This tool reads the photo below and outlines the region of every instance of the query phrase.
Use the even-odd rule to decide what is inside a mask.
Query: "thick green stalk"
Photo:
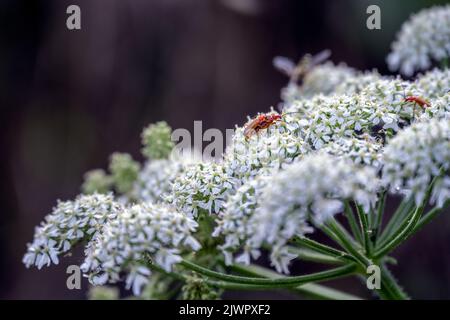
[[[314,298],[318,299],[339,300],[361,300],[361,298],[353,295],[342,292],[338,290],[321,285],[313,283],[308,283],[303,285],[290,289],[291,291]],[[248,276],[252,276],[268,278],[276,278],[280,275],[273,271],[260,266],[252,265],[246,266],[238,264],[231,266],[232,270],[241,274]]]
[[[385,299],[402,300],[406,300],[410,298],[405,292],[398,284],[396,280],[385,264],[381,264],[380,268],[381,274],[381,288],[378,292],[381,298]]]
[[[355,273],[356,267],[354,264],[350,264],[332,269],[311,274],[299,276],[274,278],[275,279],[267,279],[247,277],[238,276],[217,272],[203,267],[183,259],[180,263],[182,266],[205,276],[220,280],[242,284],[255,285],[273,288],[282,287],[292,287],[311,282],[324,281],[344,277]]]
[[[208,285],[219,288],[227,290],[247,290],[254,291],[268,289],[272,289],[275,287],[268,285],[254,285],[248,284],[232,283],[224,281],[217,281],[205,278],[204,280]],[[171,277],[182,282],[186,282],[188,280],[187,277],[179,273],[173,272],[169,272],[165,270],[159,266],[155,264],[149,264],[150,269],[154,270]]]
[[[348,235],[345,230],[337,221],[332,218],[327,222],[332,230],[339,238],[344,245],[344,249],[345,249],[357,259],[360,267],[360,274],[366,275],[366,271],[368,266],[375,264],[361,252],[359,251],[357,246]],[[406,295],[402,295],[402,291],[395,280],[390,273],[388,274],[386,269],[380,268],[381,274],[381,289],[377,291],[382,299],[404,299]]]

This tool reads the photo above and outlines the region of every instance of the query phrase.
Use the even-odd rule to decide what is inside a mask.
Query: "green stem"
[[[371,231],[369,227],[368,219],[367,215],[363,210],[361,206],[357,205],[356,204],[356,209],[359,220],[361,225],[361,229],[363,233],[364,241],[363,240],[364,246],[364,248],[367,255],[371,256],[372,250],[373,248],[371,240],[371,235],[370,233]]]
[[[220,280],[242,284],[263,286],[272,288],[281,287],[288,287],[297,286],[309,282],[324,281],[344,277],[353,274],[356,268],[354,264],[350,264],[332,269],[311,274],[299,276],[274,278],[275,279],[267,279],[247,277],[237,276],[218,272],[208,269],[186,260],[183,260],[179,263],[186,268],[196,272],[200,274]]]
[[[354,259],[349,255],[347,253],[329,246],[323,244],[308,238],[304,237],[294,237],[292,241],[295,243],[308,248],[312,250],[323,254],[328,255],[337,259],[349,262],[354,262]]]
[[[383,263],[380,267],[381,275],[381,288],[378,292],[381,298],[386,299],[401,300],[405,300],[409,299],[408,295],[404,291],[398,284],[396,280],[392,274],[386,266]]]
[[[413,196],[409,198],[405,199],[401,202],[399,206],[392,216],[379,238],[378,237],[377,246],[381,246],[385,244],[395,231],[397,231],[400,224],[403,220],[406,214],[411,211],[415,204]]]
[[[308,283],[297,287],[290,289],[291,291],[305,295],[311,297],[320,299],[337,300],[361,300],[361,298],[353,295],[342,292],[338,290],[334,289],[321,285],[313,283]],[[251,276],[269,278],[276,278],[280,276],[277,273],[273,271],[260,266],[253,265],[247,266],[237,264],[230,267],[234,271],[247,276]]]
[[[351,230],[353,235],[358,242],[362,244],[363,242],[361,231],[358,227],[358,224],[355,218],[355,216],[350,204],[349,201],[345,201],[345,204],[344,213],[348,221]]]
[[[423,227],[427,224],[433,219],[449,205],[450,205],[450,200],[447,200],[446,202],[441,208],[435,207],[422,216],[422,217],[419,221],[415,226],[411,233],[412,234],[416,233],[417,232]]]
[[[423,205],[418,207],[414,210],[410,212],[412,212],[402,224],[399,229],[399,233],[395,234],[393,238],[383,246],[374,253],[374,258],[379,258],[387,254],[394,249],[405,240],[418,222],[425,206]]]
[[[288,252],[295,254],[301,260],[319,263],[324,264],[338,265],[342,265],[344,263],[342,260],[329,255],[324,254],[315,252],[315,251],[309,249],[293,247],[292,246],[288,248]]]
[[[373,263],[359,250],[358,246],[354,243],[353,239],[349,236],[345,229],[333,218],[331,218],[326,221],[330,228],[339,239],[342,244],[343,248],[355,258],[359,262],[360,266],[364,268],[364,272],[366,267]]]
[[[207,279],[203,279],[208,285],[227,290],[251,290],[253,291],[267,289],[273,289],[273,286],[265,285],[253,285],[236,283],[232,283],[224,281],[218,281]],[[184,282],[188,280],[186,276],[175,272],[169,272],[165,270],[159,266],[155,264],[149,264],[150,269],[154,270],[171,277],[179,281]]]
[[[380,198],[377,209],[376,222],[374,226],[375,243],[377,242],[381,232],[383,220],[383,215],[385,210],[385,206],[387,195],[387,191],[383,191]]]
[[[367,267],[374,263],[361,252],[359,251],[357,246],[353,243],[351,237],[348,236],[345,230],[337,221],[333,219],[329,219],[328,223],[330,227],[339,238],[344,245],[344,248],[350,253],[357,259],[360,266],[360,273],[365,275],[366,273]],[[390,273],[388,274],[386,269],[381,268],[381,289],[377,291],[380,296],[384,299],[404,299],[404,295],[401,294],[402,292],[397,283]]]
[[[323,224],[319,226],[322,231],[323,232],[331,239],[342,248],[346,249],[345,248],[345,246],[341,239],[335,233],[325,222],[324,224]]]
[[[442,59],[441,62],[441,69],[447,69],[449,66],[449,59],[450,58],[446,57]]]

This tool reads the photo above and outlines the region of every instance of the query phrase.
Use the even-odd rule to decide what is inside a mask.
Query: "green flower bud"
[[[111,173],[114,184],[117,192],[121,193],[125,193],[129,192],[132,188],[134,183],[137,178],[140,168],[140,164],[132,159],[130,155],[126,153],[115,153],[111,155],[109,169]]]
[[[112,185],[112,181],[111,177],[106,174],[104,170],[100,169],[95,169],[89,171],[85,173],[84,177],[84,181],[81,188],[83,193],[86,194],[100,193],[104,194],[110,191]]]
[[[220,298],[221,292],[216,288],[214,288],[209,285],[201,278],[197,276],[189,276],[185,284],[182,288],[182,299],[187,300],[216,300]]]
[[[151,124],[142,131],[141,137],[143,146],[142,150],[142,154],[148,158],[155,159],[164,159],[168,158],[175,145],[171,138],[171,129],[166,122],[162,121],[154,124]]]
[[[91,300],[118,300],[119,298],[119,291],[117,288],[104,286],[94,286],[96,287],[91,287],[88,293],[88,298]]]

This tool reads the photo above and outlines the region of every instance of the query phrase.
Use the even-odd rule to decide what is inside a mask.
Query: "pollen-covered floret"
[[[151,263],[156,264],[168,272],[172,270],[173,265],[181,261],[180,253],[184,247],[194,251],[199,249],[200,245],[193,235],[197,228],[197,222],[170,207],[150,204],[142,204],[130,207],[121,212],[116,219],[110,221],[106,224],[102,233],[93,239],[86,249],[86,258],[81,268],[88,276],[90,282],[95,285],[119,282],[121,272],[127,272],[126,285],[128,289],[132,288],[134,295],[139,295],[143,287],[147,282],[151,272],[146,264]]]
[[[392,45],[392,50],[387,59],[388,64],[390,69],[394,71],[399,69],[402,74],[409,76],[413,75],[415,71],[428,69],[434,62],[439,62],[444,59],[450,57],[450,5],[435,7],[421,11],[413,16],[403,24],[395,42]]]
[[[59,262],[58,256],[62,253],[67,252],[74,245],[83,240],[88,240],[95,236],[102,228],[104,224],[117,216],[117,214],[123,210],[122,206],[114,201],[112,195],[92,194],[94,195],[84,195],[77,197],[75,201],[59,201],[57,205],[53,210],[51,214],[47,215],[41,225],[36,228],[33,242],[28,245],[27,252],[23,259],[23,263],[28,267],[34,265],[39,269],[45,265],[49,266],[51,263],[58,264]]]
[[[425,198],[427,189],[433,178],[438,177],[433,187],[431,201],[441,208],[446,200],[450,198],[450,179],[449,175],[450,163],[450,119],[435,120],[417,123],[403,130],[389,142],[384,151],[383,158],[384,166],[382,172],[383,181],[386,186],[389,186],[391,191],[396,193],[401,192],[413,196],[417,205],[421,205]]]

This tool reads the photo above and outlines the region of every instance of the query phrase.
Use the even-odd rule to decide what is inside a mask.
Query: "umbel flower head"
[[[360,93],[366,86],[379,80],[383,78],[376,70],[369,72],[359,73],[354,76],[346,78],[344,81],[337,85],[333,93],[334,94],[343,94],[347,95],[356,94]]]
[[[360,137],[342,138],[328,144],[321,150],[337,157],[350,159],[352,161],[357,164],[371,166],[377,169],[380,169],[382,164],[382,152],[383,144],[367,134]]]
[[[155,205],[147,203],[127,208],[120,213],[117,218],[108,222],[101,233],[91,243],[86,250],[86,259],[81,267],[83,271],[88,274],[89,280],[94,285],[117,282],[120,278],[120,272],[127,272],[126,287],[133,290],[133,295],[139,295],[143,287],[147,282],[151,272],[145,263],[155,263],[167,271],[171,271],[173,265],[181,260],[180,252],[184,247],[194,251],[199,249],[200,245],[193,236],[198,224],[195,221],[170,207],[159,205]]]
[[[376,172],[373,168],[365,166],[359,166],[348,160],[337,158],[320,152],[306,156],[302,159],[288,166],[283,170],[273,175],[262,190],[259,206],[249,220],[248,223],[254,232],[248,243],[255,248],[268,244],[271,248],[271,262],[279,272],[288,273],[288,266],[291,259],[295,257],[287,251],[286,243],[294,236],[302,236],[313,231],[308,222],[320,224],[335,214],[343,211],[343,200],[352,200],[362,206],[367,213],[377,200],[377,192],[379,185]]]
[[[374,109],[368,110],[370,116],[369,118],[373,125],[382,125],[384,129],[391,129],[395,132],[401,128],[408,125],[416,119],[424,110],[418,106],[413,102],[409,102],[405,99],[409,96],[426,97],[425,93],[414,83],[397,79],[381,79],[370,84],[363,89],[361,93],[366,99],[372,102],[371,107]]]
[[[348,67],[344,64],[333,65],[330,61],[324,64],[314,67],[310,72],[306,74],[301,85],[290,82],[282,91],[281,97],[287,105],[294,103],[298,100],[307,100],[317,95],[327,95],[355,94],[360,92],[367,85],[382,78],[377,71],[365,72],[360,72],[354,69]]]
[[[299,91],[300,96],[311,97],[319,93],[326,95],[333,93],[337,86],[349,78],[354,77],[357,73],[355,69],[350,68],[343,63],[336,65],[331,62],[328,62],[315,67],[308,73],[305,76],[302,84],[298,91]]]
[[[384,166],[382,172],[383,181],[385,185],[389,186],[391,191],[396,193],[401,192],[405,193],[414,197],[416,205],[421,205],[424,200],[429,184],[432,182],[433,178],[438,177],[433,186],[431,201],[436,203],[438,207],[443,206],[444,202],[450,198],[450,179],[449,175],[450,163],[450,119],[436,120],[434,119],[429,121],[417,123],[403,130],[389,142],[384,151],[383,160]]]
[[[444,59],[450,57],[450,5],[435,7],[421,11],[411,17],[408,21],[403,24],[401,30],[397,36],[397,40],[392,45],[392,52],[388,55],[387,60],[389,67],[393,72],[399,69],[401,73],[407,76],[412,76],[416,70],[426,70],[431,66],[433,61],[439,62]]]
[[[163,195],[166,195],[170,193],[174,180],[185,170],[187,164],[183,161],[174,159],[166,159],[150,160],[146,162],[143,168],[139,173],[138,177],[134,185],[132,195],[133,198],[139,201],[157,203],[163,201]]]
[[[418,87],[423,90],[424,93],[426,93],[428,99],[434,99],[445,96],[448,96],[450,91],[450,69],[447,68],[443,70],[439,69],[434,69],[424,74],[419,76],[416,82]]]
[[[239,181],[228,174],[226,168],[221,164],[210,162],[206,162],[192,165],[186,168],[182,175],[176,178],[172,186],[171,193],[165,199],[167,202],[172,204],[180,210],[190,216],[197,216],[202,210],[212,214],[217,214],[223,207],[227,197],[234,189]]]
[[[418,107],[415,103],[406,101],[405,98],[409,95],[422,96],[422,92],[414,84],[396,79],[391,80],[385,79],[380,79],[364,87],[359,94],[348,95],[316,96],[309,100],[300,100],[286,107],[285,112],[289,113],[293,112],[298,114],[296,118],[297,125],[302,133],[298,135],[310,144],[311,148],[317,150],[334,141],[344,138],[358,137],[362,134],[374,135],[378,134],[392,136],[401,128],[410,124],[423,113],[423,108]]]
[[[255,233],[254,226],[247,223],[254,213],[260,200],[262,191],[266,185],[268,180],[268,176],[258,176],[250,179],[237,189],[236,193],[229,197],[224,209],[219,214],[216,220],[217,226],[213,233],[214,237],[224,236],[224,243],[218,247],[222,252],[225,258],[225,262],[228,266],[234,262],[248,264],[250,263],[250,257],[257,259],[260,254],[259,248],[252,246],[248,239]],[[242,253],[234,259],[233,254],[239,250],[242,245]]]
[[[285,116],[283,122],[275,124],[263,131],[252,136],[248,140],[243,133],[243,128],[237,128],[233,137],[232,143],[227,147],[224,158],[224,164],[231,175],[237,179],[244,180],[255,176],[259,174],[263,171],[278,169],[287,163],[291,163],[296,158],[309,151],[309,147],[299,135],[298,124],[292,121],[290,116]]]
[[[58,256],[62,253],[66,252],[75,244],[83,240],[89,240],[97,234],[102,228],[105,223],[115,218],[120,211],[123,210],[122,206],[114,201],[112,195],[93,194],[80,196],[74,201],[59,201],[51,214],[47,215],[41,225],[36,228],[33,242],[28,245],[27,252],[23,258],[23,262],[27,267],[34,265],[39,269],[45,265],[49,266],[51,263],[58,264],[59,262]]]

